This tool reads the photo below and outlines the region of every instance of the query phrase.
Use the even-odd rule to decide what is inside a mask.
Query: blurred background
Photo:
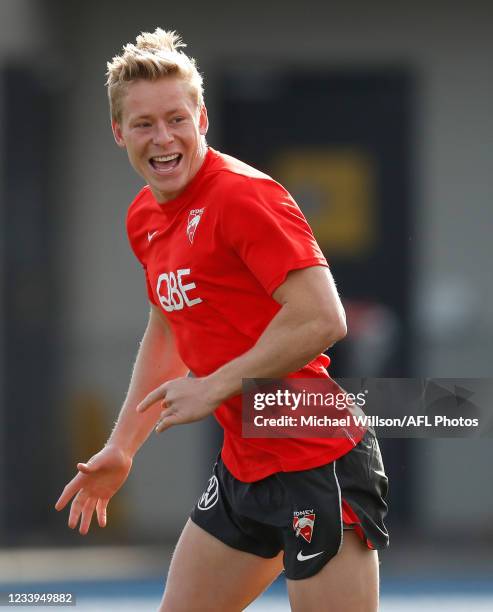
[[[86,459],[103,445],[117,416],[148,313],[143,275],[126,242],[125,210],[142,184],[112,140],[105,87],[106,62],[140,32],[160,27],[179,31],[203,74],[210,121],[208,144],[268,172],[290,190],[309,220],[332,268],[348,315],[349,337],[331,352],[333,376],[422,377],[491,377],[493,334],[491,264],[492,203],[493,83],[491,78],[493,5],[486,1],[389,3],[382,1],[306,2],[190,3],[36,0],[1,0],[0,13],[0,587],[47,580],[67,586],[71,581],[104,591],[101,580],[136,580],[145,595],[158,596],[173,545],[197,496],[202,492],[220,443],[220,433],[212,419],[152,437],[136,458],[131,478],[109,508],[109,526],[84,538],[66,528],[67,513],[57,514],[52,507],[78,460]],[[404,601],[430,592],[439,597],[457,588],[480,605],[478,592],[493,606],[493,496],[491,439],[385,440],[381,444],[390,481],[391,549],[381,555],[383,603]]]

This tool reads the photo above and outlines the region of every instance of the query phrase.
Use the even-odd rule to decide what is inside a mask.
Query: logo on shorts
[[[214,474],[209,480],[207,490],[203,493],[198,502],[197,506],[199,510],[208,510],[214,506],[217,503],[219,494],[218,481]]]
[[[315,518],[316,516],[312,509],[308,510],[294,512],[293,523],[293,528],[295,532],[296,537],[300,536],[309,543],[311,542],[313,534]]]
[[[187,235],[191,244],[193,243],[195,233],[198,225],[201,219],[201,217],[204,211],[204,207],[200,209],[195,209],[190,211],[187,224]]]
[[[297,560],[301,562],[314,558],[320,555],[326,551],[322,551],[312,554],[306,555],[305,556],[301,550],[300,550],[297,555]]]

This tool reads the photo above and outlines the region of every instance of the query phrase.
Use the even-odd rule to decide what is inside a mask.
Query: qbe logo
[[[218,481],[214,474],[209,480],[207,489],[202,495],[199,500],[198,505],[198,509],[203,510],[208,510],[214,506],[217,503],[219,494]]]
[[[192,297],[189,293],[197,288],[194,282],[187,282],[185,278],[190,275],[190,268],[186,269],[179,269],[176,273],[172,271],[160,274],[157,281],[156,291],[161,305],[166,312],[171,312],[175,310],[182,310],[184,306],[191,307],[202,302],[201,297]]]

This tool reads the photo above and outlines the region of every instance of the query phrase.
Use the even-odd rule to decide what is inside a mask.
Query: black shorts
[[[385,501],[388,485],[377,440],[373,430],[368,430],[361,442],[347,454],[328,464],[308,470],[277,473],[256,482],[244,483],[233,477],[220,458],[216,461],[206,489],[199,499],[191,514],[192,521],[224,543],[236,549],[267,558],[273,558],[283,549],[285,574],[288,579],[302,579],[317,574],[327,562],[337,554],[342,544],[344,526],[354,528],[368,547],[376,550],[388,547],[388,534],[384,523],[387,507]]]

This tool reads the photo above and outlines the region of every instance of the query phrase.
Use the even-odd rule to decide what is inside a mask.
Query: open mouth
[[[167,173],[173,171],[179,164],[183,156],[182,154],[178,153],[173,153],[168,155],[156,156],[150,158],[149,162],[152,167],[156,171],[160,173]]]

